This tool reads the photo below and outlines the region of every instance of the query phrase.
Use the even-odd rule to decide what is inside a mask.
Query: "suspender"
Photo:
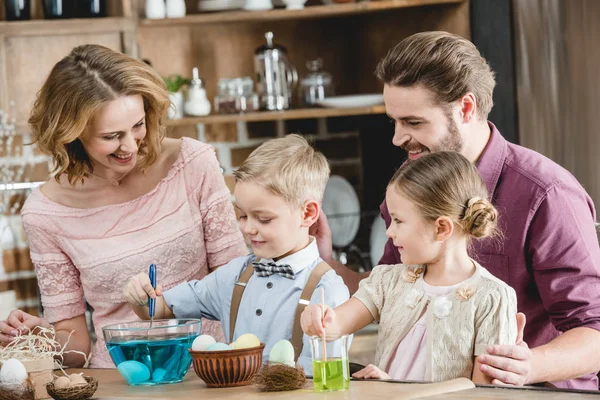
[[[296,362],[299,357],[303,348],[303,332],[300,323],[300,317],[303,311],[310,302],[312,295],[323,275],[332,268],[325,262],[323,261],[318,264],[312,272],[306,284],[302,293],[297,307],[293,326],[291,342],[294,348]]]
[[[249,280],[254,273],[254,269],[250,261],[234,285],[231,303],[230,312],[230,332],[229,337],[231,342],[235,341],[233,337],[240,303],[244,291]]]
[[[303,344],[303,333],[300,323],[300,316],[304,309],[310,302],[312,295],[323,275],[331,269],[329,265],[323,261],[316,266],[311,273],[300,297],[295,316],[292,334],[291,342],[294,348],[296,361],[302,352]],[[230,312],[230,333],[229,337],[231,342],[233,342],[233,336],[237,319],[238,312],[242,296],[248,282],[254,272],[252,264],[253,259],[249,259],[246,267],[235,284],[232,296]]]

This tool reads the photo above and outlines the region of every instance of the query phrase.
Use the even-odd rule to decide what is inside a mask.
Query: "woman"
[[[98,339],[90,363],[90,367],[105,368],[114,367],[106,349],[101,330],[101,326],[137,319],[122,297],[123,286],[130,277],[147,270],[151,262],[157,265],[157,279],[164,288],[172,287],[185,280],[200,279],[213,269],[247,252],[215,154],[211,147],[191,139],[178,140],[165,138],[161,124],[170,104],[164,83],[156,72],[140,61],[98,45],[78,46],[54,67],[38,95],[29,122],[40,150],[51,157],[55,165],[54,178],[32,192],[21,212],[39,283],[45,320],[14,310],[6,321],[0,322],[0,344],[6,344],[16,335],[18,328],[49,327],[53,324],[59,341],[64,344],[70,332],[74,331],[67,348],[89,354],[90,341],[85,318],[85,299],[94,308],[93,319]],[[219,323],[206,321],[202,332],[218,336],[222,335]],[[71,352],[65,358],[65,365],[83,366],[83,357]]]

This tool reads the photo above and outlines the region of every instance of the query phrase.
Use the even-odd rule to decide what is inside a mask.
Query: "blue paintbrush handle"
[[[156,268],[155,264],[151,264],[149,268],[149,277],[151,284],[154,289],[156,289]],[[149,308],[149,317],[153,317],[155,313],[155,299],[151,298],[150,297],[148,302]]]

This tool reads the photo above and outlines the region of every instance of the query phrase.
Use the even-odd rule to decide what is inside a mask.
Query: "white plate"
[[[371,262],[373,267],[378,265],[379,261],[383,255],[386,243],[388,239],[386,235],[386,230],[385,221],[378,215],[374,220],[371,227],[370,238],[370,256]]]
[[[198,11],[214,11],[236,9],[240,9],[245,5],[245,0],[200,0],[198,3]]]
[[[329,97],[317,102],[317,104],[325,107],[344,108],[367,107],[372,106],[379,105],[384,103],[383,94],[366,94],[364,95],[355,95],[343,96]]]
[[[346,179],[340,176],[332,175],[329,180],[325,190],[322,207],[327,217],[332,234],[332,238],[333,246],[339,248],[347,246],[352,243],[358,231],[360,224],[360,205],[358,197],[353,187]]]

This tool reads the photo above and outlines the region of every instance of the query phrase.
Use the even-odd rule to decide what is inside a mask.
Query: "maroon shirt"
[[[499,224],[504,236],[503,240],[474,240],[471,252],[473,257],[493,274],[514,288],[518,298],[518,309],[528,317],[523,338],[531,349],[549,342],[563,332],[580,326],[600,330],[600,250],[594,224],[596,216],[593,202],[579,183],[567,170],[538,153],[506,141],[493,124],[489,123],[492,134],[477,166],[499,215]],[[591,390],[598,390],[598,379],[594,373],[576,379],[554,383],[557,387]],[[400,264],[400,255],[389,239],[379,264]],[[380,208],[387,227],[391,222],[385,200]]]

